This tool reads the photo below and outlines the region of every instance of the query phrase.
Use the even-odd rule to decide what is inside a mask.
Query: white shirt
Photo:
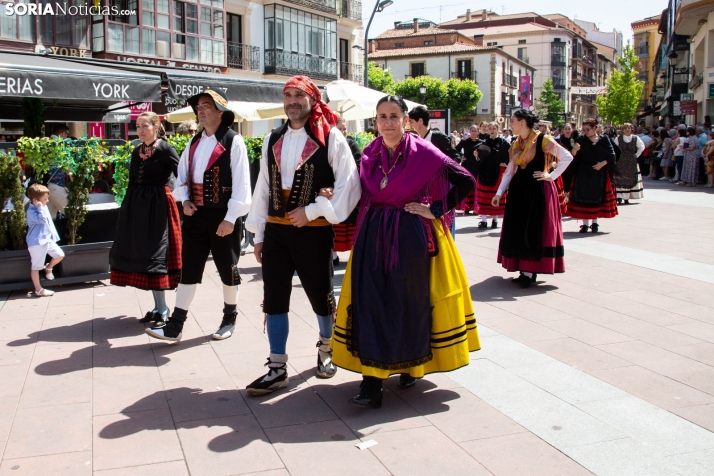
[[[572,161],[574,157],[567,150],[560,146],[558,146],[553,149],[553,153],[559,160],[555,170],[549,173],[553,181],[560,177],[565,170]],[[515,174],[518,167],[513,159],[508,164],[502,178],[501,184],[496,194],[502,197],[507,189],[514,174]]]
[[[247,214],[251,206],[249,160],[244,141],[240,135],[236,135],[233,140],[230,155],[230,163],[232,178],[232,192],[228,204],[228,210],[224,220],[235,224],[237,219]],[[204,173],[212,152],[217,144],[217,140],[214,135],[208,136],[204,130],[195,151],[193,161],[192,182],[196,184],[203,184],[204,178]],[[191,200],[187,184],[190,142],[182,153],[178,168],[177,187],[173,190],[172,194],[177,201]]]
[[[305,207],[306,216],[310,222],[321,216],[331,223],[336,224],[345,221],[357,204],[361,195],[361,188],[359,174],[346,138],[338,129],[332,128],[328,137],[328,161],[333,170],[335,181],[332,200],[319,196],[316,201]],[[263,145],[260,173],[253,196],[252,204],[246,222],[246,229],[255,233],[254,243],[264,242],[264,232],[268,217],[269,193],[268,149],[269,137],[267,135]],[[284,136],[280,159],[282,187],[285,191],[291,189],[296,168],[308,136],[304,128],[295,130],[289,126]]]
[[[624,134],[614,139],[619,148],[620,144],[619,138],[622,138],[624,142],[629,144],[633,139],[636,140],[637,147],[636,154],[636,159],[641,155],[645,148],[645,145],[642,140],[639,136],[633,135],[625,136]]]

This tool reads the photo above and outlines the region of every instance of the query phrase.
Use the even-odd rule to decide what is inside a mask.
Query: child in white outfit
[[[28,233],[26,239],[31,259],[31,276],[35,289],[34,294],[39,297],[50,296],[55,293],[41,287],[39,273],[43,269],[47,280],[54,280],[52,268],[63,259],[64,253],[57,244],[60,238],[52,220],[47,204],[50,192],[48,188],[43,185],[35,183],[28,188],[27,194],[31,202],[27,210]],[[45,258],[49,254],[52,260],[45,266]]]

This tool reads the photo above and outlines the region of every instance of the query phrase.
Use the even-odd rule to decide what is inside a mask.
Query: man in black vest
[[[146,329],[146,333],[155,338],[175,342],[180,341],[189,308],[202,277],[206,262],[210,252],[223,284],[224,308],[222,322],[212,338],[220,340],[230,337],[234,332],[237,313],[237,296],[240,277],[237,265],[240,254],[240,243],[243,217],[250,210],[251,196],[248,155],[243,138],[230,128],[236,116],[229,108],[225,94],[219,91],[208,89],[188,99],[201,127],[183,152],[178,169],[177,186],[173,193],[175,199],[183,203],[184,219],[182,226],[182,263],[181,280],[177,290],[175,309],[169,321],[162,327],[157,326]]]
[[[338,118],[322,100],[319,90],[307,76],[294,76],[284,86],[284,106],[288,122],[273,131],[263,144],[260,174],[245,228],[255,233],[255,255],[262,268],[264,287],[264,308],[270,351],[268,373],[248,385],[247,392],[252,395],[265,395],[288,385],[286,344],[289,326],[288,316],[293,275],[297,273],[318,320],[319,330],[317,374],[321,378],[331,378],[336,372],[330,348],[335,310],[332,253],[334,233],[331,224],[345,221],[359,201],[361,189],[356,166],[345,137],[334,126]],[[332,190],[331,200],[319,195],[322,190]]]

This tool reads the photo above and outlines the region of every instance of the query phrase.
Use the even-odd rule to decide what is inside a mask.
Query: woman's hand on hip
[[[533,173],[534,178],[535,178],[539,181],[551,181],[552,183],[553,179],[551,177],[549,172],[542,171],[537,171]]]
[[[435,217],[431,212],[429,204],[425,204],[414,202],[412,202],[405,205],[404,210],[409,213],[418,215],[428,219],[435,219]]]

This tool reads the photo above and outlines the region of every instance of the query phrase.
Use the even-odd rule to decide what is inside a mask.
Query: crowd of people
[[[409,111],[402,97],[387,95],[377,102],[375,128],[379,135],[362,150],[346,134],[346,125],[325,103],[317,86],[306,76],[294,76],[283,87],[284,110],[289,120],[265,137],[257,177],[252,181],[245,142],[231,127],[235,119],[224,92],[207,89],[187,100],[199,120],[179,125],[178,132],[193,136],[181,156],[164,138],[165,131],[156,113],[142,113],[137,120],[138,140],[129,164],[129,184],[120,211],[110,261],[112,284],[152,291],[155,307],[143,317],[149,337],[179,343],[210,254],[222,282],[224,309],[213,339],[229,339],[236,330],[242,228],[251,233],[255,258],[262,268],[263,306],[269,349],[266,372],[245,388],[249,395],[265,395],[287,387],[289,316],[293,277],[296,272],[318,321],[316,376],[331,379],[340,367],[363,375],[359,393],[348,402],[361,408],[382,406],[383,381],[396,373],[401,389],[412,388],[425,374],[453,370],[469,363],[469,352],[481,348],[468,281],[454,238],[457,212],[481,214],[478,229],[501,228],[496,263],[517,275],[512,282],[527,289],[539,276],[565,272],[563,215],[582,221],[580,233],[599,233],[598,219],[617,217],[618,207],[643,197],[642,177],[696,186],[705,160],[711,187],[714,135],[704,125],[648,131],[628,123],[617,129],[598,124],[595,119],[550,130],[531,110],[516,109],[505,131],[495,122],[474,124],[460,140],[429,127],[429,111],[421,105]],[[40,272],[51,281],[53,268],[63,257],[48,205],[63,186],[50,176],[49,187],[38,184],[29,187],[28,238],[36,296],[52,295],[40,285]],[[336,251],[351,251],[338,303],[333,290]],[[176,290],[174,310],[167,308],[165,291]],[[56,129],[61,137],[69,131]]]

